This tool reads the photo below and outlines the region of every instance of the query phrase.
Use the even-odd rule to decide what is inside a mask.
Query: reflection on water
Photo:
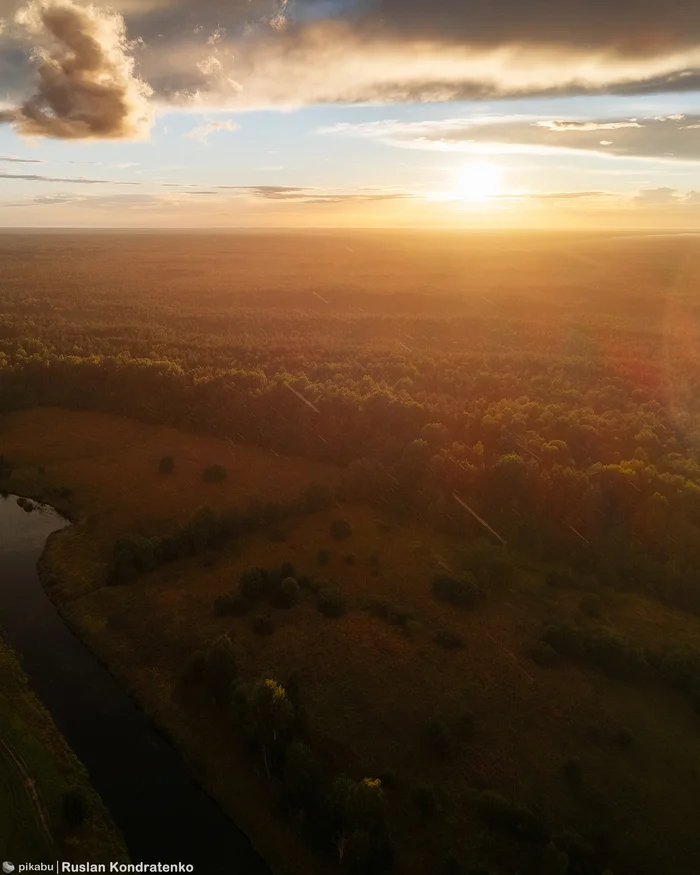
[[[19,550],[36,549],[40,551],[48,535],[67,524],[64,518],[57,514],[55,510],[49,506],[32,502],[33,510],[28,513],[18,506],[16,496],[0,496],[0,553]]]
[[[198,785],[174,749],[150,726],[149,722],[85,646],[70,632],[43,588],[35,568],[48,534],[69,524],[52,509],[45,506],[28,513],[17,504],[16,495],[0,499],[0,625],[4,637],[15,650],[37,696],[41,699],[74,752],[87,767],[94,785],[124,836],[133,862],[191,862],[198,873],[249,875],[270,875],[270,871],[255,852],[247,839]]]

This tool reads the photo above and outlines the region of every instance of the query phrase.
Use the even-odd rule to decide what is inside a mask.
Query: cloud
[[[140,185],[140,182],[132,181],[120,181],[82,177],[56,177],[34,174],[17,174],[4,172],[0,171],[0,179],[13,179],[38,182],[55,183],[67,183],[92,185],[97,184],[126,185]]]
[[[467,118],[409,122],[387,120],[354,124],[342,123],[319,129],[318,133],[373,138],[394,146],[416,149],[469,152],[545,152],[553,150],[575,152],[594,152],[611,156],[635,157],[671,161],[700,161],[700,116],[671,115],[633,119],[582,120],[555,120],[526,116],[503,117],[477,115]],[[600,130],[610,131],[606,140],[600,140]]]
[[[449,101],[510,96],[609,93],[633,95],[656,92],[685,92],[700,89],[700,4],[677,0],[622,0],[494,0],[477,4],[456,0],[297,0],[154,0],[94,0],[95,5],[78,5],[77,0],[31,0],[24,34],[15,24],[0,36],[0,82],[21,105],[3,116],[42,135],[101,137],[142,135],[150,126],[148,81],[154,104],[223,109],[286,107],[333,102]],[[39,85],[34,98],[25,99],[31,88],[24,51],[26,44],[38,48]],[[0,0],[0,17],[12,22],[18,0]],[[62,64],[69,60],[76,66],[67,73]],[[57,84],[69,103],[58,100]],[[67,31],[55,23],[71,21]],[[109,74],[104,83],[96,70]]]
[[[45,160],[39,159],[24,158],[20,157],[10,156],[0,156],[0,162],[20,163],[37,164],[43,164],[47,163]]]
[[[32,59],[36,64],[34,93],[15,107],[0,112],[0,122],[9,122],[23,136],[46,136],[67,139],[107,139],[144,138],[152,125],[153,113],[147,101],[153,90],[134,75],[134,63],[126,36],[124,20],[119,15],[100,10],[93,6],[81,6],[71,0],[30,0],[29,4],[16,13],[15,22],[33,40]]]
[[[388,190],[381,190],[350,192],[336,192],[310,187],[268,185],[248,186],[218,185],[217,189],[233,191],[258,198],[307,204],[315,204],[336,203],[354,201],[374,201],[404,199],[421,197],[415,193],[406,191]]]
[[[198,125],[184,135],[187,138],[197,140],[203,143],[207,143],[209,136],[215,133],[223,131],[228,131],[232,132],[239,129],[239,125],[231,121],[217,121],[207,120],[205,124]]]
[[[524,199],[547,200],[577,200],[583,198],[587,198],[610,197],[612,193],[603,191],[574,191],[572,192],[547,192],[516,194],[509,194],[497,195],[496,197],[508,199]]]

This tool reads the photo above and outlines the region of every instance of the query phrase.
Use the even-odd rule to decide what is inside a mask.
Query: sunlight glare
[[[501,169],[495,165],[485,162],[479,162],[468,165],[460,171],[454,193],[461,199],[471,201],[485,201],[501,192]]]

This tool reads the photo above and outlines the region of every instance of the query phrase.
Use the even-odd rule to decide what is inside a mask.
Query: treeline
[[[38,298],[28,310],[24,298],[10,298],[0,328],[0,412],[41,404],[111,412],[263,446],[282,452],[349,466],[348,487],[358,497],[429,519],[462,536],[485,530],[471,510],[491,528],[490,537],[575,567],[579,573],[597,574],[604,586],[639,588],[687,610],[700,611],[700,381],[693,350],[684,344],[674,352],[641,310],[622,319],[607,312],[587,315],[566,328],[539,303],[529,314],[501,311],[467,317],[446,310],[445,315],[392,313],[380,318],[356,311],[301,312],[294,309],[241,307],[222,314],[211,304],[184,319],[177,306],[162,295],[157,313],[132,295],[125,309],[104,298],[95,303],[80,291],[63,292],[60,307],[70,298],[71,321],[51,319]]]
[[[120,537],[113,547],[112,554],[105,571],[103,582],[110,586],[130,583],[141,573],[151,571],[167,563],[190,556],[200,555],[242,535],[305,513],[311,513],[329,507],[334,501],[332,490],[318,484],[310,484],[303,488],[300,495],[288,501],[262,501],[252,498],[245,509],[233,507],[217,513],[207,506],[198,509],[187,522],[168,535],[151,538],[131,534]]]

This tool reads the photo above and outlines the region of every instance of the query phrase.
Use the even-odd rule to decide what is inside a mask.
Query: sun
[[[487,162],[475,162],[463,168],[458,175],[454,192],[456,196],[463,200],[472,201],[485,201],[501,192],[501,171],[499,167]]]

